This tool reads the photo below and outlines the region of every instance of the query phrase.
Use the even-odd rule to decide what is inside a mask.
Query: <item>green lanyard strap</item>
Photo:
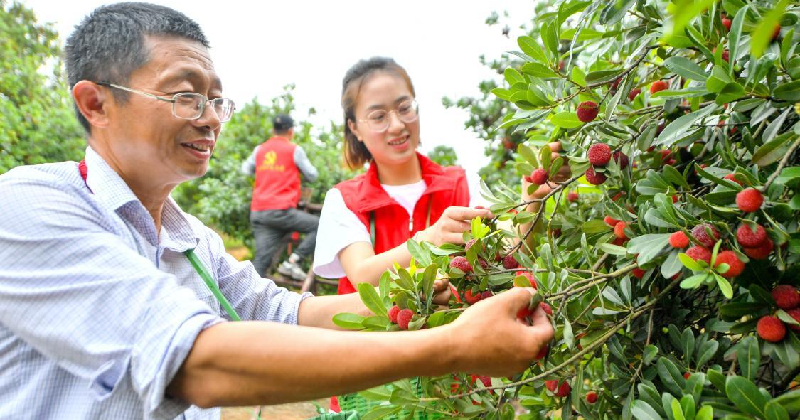
[[[229,316],[232,321],[240,321],[241,319],[228,301],[221,292],[219,288],[193,251],[193,249],[190,249],[184,252],[194,268],[200,275],[205,282],[207,286],[218,300]]]

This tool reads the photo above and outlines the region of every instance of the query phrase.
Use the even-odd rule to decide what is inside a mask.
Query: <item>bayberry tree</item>
[[[565,1],[544,9],[536,17],[538,37],[519,37],[518,63],[504,69],[505,84],[491,90],[502,104],[503,115],[496,128],[512,131],[523,139],[516,146],[516,167],[521,185],[484,185],[483,192],[497,218],[473,221],[464,246],[408,242],[414,258],[410,267],[385,272],[378,290],[361,284],[358,291],[375,316],[337,315],[338,324],[352,329],[383,330],[434,328],[456,319],[465,308],[516,286],[534,286],[539,292],[518,316],[522,323],[537,304],[550,314],[557,334],[538,361],[516,377],[487,379],[468,373],[402,381],[360,393],[366,400],[382,402],[365,419],[423,411],[432,416],[499,418],[674,419],[788,419],[800,417],[800,321],[800,116],[800,55],[797,31],[800,6],[787,0],[678,0],[672,1],[624,0],[607,2]],[[432,306],[431,290],[434,279],[447,276],[457,292],[446,309]]]

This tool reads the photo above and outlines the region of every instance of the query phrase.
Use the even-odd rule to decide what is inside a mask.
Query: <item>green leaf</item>
[[[664,64],[669,70],[681,76],[692,80],[705,81],[708,77],[708,75],[702,68],[692,61],[684,57],[678,56],[673,56],[665,60]]]
[[[679,253],[676,251],[672,251],[668,256],[665,262],[661,266],[661,274],[666,278],[670,278],[681,271],[682,267],[682,263],[679,259]]]
[[[722,319],[729,321],[735,321],[747,315],[752,314],[765,307],[763,304],[754,302],[732,302],[720,306],[719,314]]]
[[[682,350],[684,355],[684,359],[688,367],[691,363],[692,357],[694,353],[695,339],[693,332],[690,328],[686,328],[683,332],[681,337],[682,345],[681,351]]]
[[[728,280],[720,275],[714,274],[714,276],[717,282],[718,286],[725,297],[729,299],[732,298],[733,294],[732,286]]]
[[[713,420],[713,407],[709,405],[703,405],[697,413],[696,417],[695,415],[695,420]]]
[[[523,64],[521,69],[523,73],[530,75],[537,78],[548,79],[555,79],[560,78],[554,71],[542,64],[534,62]]]
[[[785,11],[789,3],[789,0],[780,0],[773,8],[763,15],[758,25],[752,34],[751,43],[751,54],[756,58],[760,57],[764,52],[767,46],[771,41],[772,35],[776,25]]]
[[[519,144],[517,150],[517,152],[528,162],[535,168],[539,168],[540,166],[538,159],[535,152],[531,148],[523,144]]]
[[[640,400],[636,400],[633,404],[631,410],[634,417],[638,420],[661,420],[661,416],[647,403]]]
[[[782,126],[784,121],[792,110],[794,109],[788,108],[770,123],[764,130],[762,137],[762,142],[766,143],[772,140],[776,137],[780,130]]]
[[[712,340],[710,340],[703,343],[698,352],[698,358],[696,364],[697,368],[700,368],[713,358],[717,351],[719,347],[719,342]]]
[[[657,370],[659,377],[667,390],[675,396],[680,396],[683,394],[682,389],[686,382],[686,381],[682,374],[675,364],[669,359],[665,357],[660,357],[657,362]]]
[[[600,243],[599,248],[605,253],[617,256],[623,256],[627,255],[627,248],[620,246],[614,245],[610,243]]]
[[[778,161],[784,156],[790,144],[796,137],[791,134],[793,133],[786,133],[769,142],[764,144],[756,150],[753,156],[752,161],[756,164],[762,167],[769,165]]]
[[[591,72],[585,76],[585,80],[587,84],[594,85],[598,85],[610,82],[618,78],[620,74],[624,71],[620,69],[615,69],[613,70],[603,70]]]
[[[548,63],[548,58],[544,51],[537,41],[530,37],[526,36],[518,37],[518,44],[523,52],[532,59],[538,61],[542,63]]]
[[[393,415],[399,413],[404,407],[401,405],[397,406],[377,406],[362,416],[360,420],[377,420],[382,419],[389,418]]]
[[[504,77],[510,87],[516,83],[525,83],[526,81],[524,77],[516,69],[508,67],[504,72]]]
[[[719,105],[723,105],[734,101],[744,96],[745,96],[745,90],[740,84],[735,82],[731,82],[726,84],[721,90],[718,94],[715,101]]]
[[[670,406],[672,417],[675,420],[687,420],[683,413],[681,405],[678,400],[673,398],[671,401]],[[672,396],[669,394],[663,394],[666,395]]]
[[[739,376],[731,376],[727,378],[725,389],[727,396],[734,404],[738,408],[745,413],[763,418],[765,417],[764,408],[767,401],[766,397],[760,393],[758,389],[749,379]]]
[[[788,392],[773,399],[772,401],[779,404],[786,409],[789,414],[793,416],[800,414],[800,390],[793,390],[795,391]]]
[[[384,305],[382,300],[376,291],[374,286],[368,283],[363,282],[356,285],[361,299],[365,305],[373,314],[387,316],[387,309]]]
[[[562,112],[557,114],[551,115],[550,120],[553,124],[559,127],[570,129],[579,127],[584,124],[579,120],[574,112]]]
[[[649,365],[654,359],[657,355],[658,353],[658,349],[655,345],[649,344],[651,345],[646,346],[643,352],[643,362],[647,365]]]
[[[769,420],[790,420],[789,414],[787,410],[782,406],[778,403],[773,400],[766,403],[765,409],[766,419]]]
[[[705,269],[699,265],[696,261],[685,253],[679,253],[678,257],[683,265],[693,271],[702,271]]]
[[[761,360],[761,353],[759,349],[758,340],[752,336],[745,337],[736,347],[737,349],[737,360],[740,366],[742,372],[742,376],[750,380],[754,380],[759,368]]]
[[[677,0],[668,5],[667,9],[672,13],[671,26],[666,32],[662,40],[666,42],[676,35],[682,33],[692,19],[701,14],[705,10],[718,0]]]
[[[656,138],[655,144],[662,145],[669,147],[679,140],[687,136],[697,129],[692,127],[695,123],[717,109],[717,106],[709,105],[697,111],[680,117],[675,120],[665,127],[661,134]]]
[[[695,275],[691,276],[681,281],[680,287],[684,289],[693,289],[697,287],[705,282],[708,276],[709,275],[705,273]]]
[[[398,277],[394,281],[402,288],[408,290],[415,291],[415,285],[413,280],[407,270],[403,268],[397,270]]]
[[[630,240],[628,244],[628,252],[631,254],[639,254],[637,258],[637,262],[640,266],[644,265],[658,255],[668,244],[670,233],[666,233],[664,234],[648,234],[636,237]]]
[[[730,59],[729,75],[733,76],[734,65],[737,55],[739,42],[741,38],[743,24],[748,10],[748,7],[742,7],[736,14],[732,21],[731,28],[728,37],[729,61]]]
[[[333,316],[332,320],[334,324],[342,328],[360,330],[364,328],[361,322],[366,318],[362,316],[354,313],[339,313]]]
[[[411,238],[406,241],[407,248],[414,259],[423,266],[427,266],[431,264],[432,261],[430,253],[417,242],[412,238]]]
[[[719,391],[724,392],[725,390],[725,377],[722,373],[718,371],[713,369],[709,369],[706,373],[709,380]]]
[[[433,288],[436,276],[438,269],[437,265],[431,264],[426,267],[422,279],[422,290],[428,301],[427,306],[430,306],[433,298]]]

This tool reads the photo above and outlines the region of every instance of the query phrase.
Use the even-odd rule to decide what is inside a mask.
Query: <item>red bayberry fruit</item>
[[[504,257],[503,256],[502,264],[505,269],[514,269],[518,267],[518,263],[514,257],[513,254],[509,254]]]
[[[466,258],[467,257],[461,256],[456,256],[451,260],[450,265],[451,268],[456,268],[460,270],[465,273],[470,273],[474,270]]]
[[[739,181],[736,177],[734,173],[732,173],[725,175],[724,178],[725,179],[735,182],[738,184],[743,186],[744,185],[743,182]]]
[[[600,185],[604,183],[607,179],[605,173],[596,172],[593,167],[589,167],[585,172],[585,176],[588,182],[594,185]]]
[[[736,203],[739,209],[748,213],[757,211],[762,205],[764,201],[762,193],[758,190],[754,188],[746,188],[738,193],[736,196]]]
[[[548,179],[548,172],[541,168],[538,168],[533,171],[530,176],[530,182],[537,185],[541,185],[546,183]]]
[[[559,386],[557,391],[555,393],[554,391],[554,396],[559,397],[565,397],[570,394],[571,390],[571,388],[570,384],[565,381],[563,381]]]
[[[771,293],[776,302],[778,308],[786,310],[797,308],[800,304],[800,294],[798,294],[798,290],[794,287],[790,285],[778,285],[773,289]]]
[[[471,289],[467,289],[464,293],[464,298],[467,303],[471,305],[476,303],[482,299],[481,292],[473,293]]]
[[[578,200],[578,193],[574,191],[570,191],[567,195],[567,200],[570,202],[574,202]]]
[[[685,372],[683,375],[684,378],[688,380],[691,375],[690,372]]]
[[[760,246],[756,247],[744,247],[744,253],[750,258],[756,260],[762,260],[767,258],[774,248],[774,243],[769,237]]]
[[[597,393],[593,391],[591,391],[586,394],[586,399],[587,403],[592,404],[593,404],[597,401],[598,397]]]
[[[723,25],[724,26],[725,26],[727,31],[731,31],[730,30],[732,24],[732,22],[730,19],[726,18],[722,18],[721,21]]]
[[[548,315],[552,315],[553,313],[552,307],[547,303],[545,302],[540,302],[539,307],[541,307],[544,312]]]
[[[800,323],[800,308],[794,308],[796,309],[791,309],[786,311],[787,314],[791,316],[794,320]],[[789,328],[795,331],[800,331],[800,325],[788,324]]]
[[[642,279],[646,273],[646,271],[638,267],[637,267],[633,269],[632,272],[635,277],[639,279]]]
[[[598,113],[598,107],[596,103],[592,101],[584,101],[577,106],[576,114],[579,120],[585,123],[591,122],[597,117]]]
[[[704,261],[708,264],[710,264],[711,256],[712,256],[711,251],[706,248],[699,246],[691,246],[685,253],[695,261]]]
[[[627,223],[623,221],[618,222],[614,227],[614,233],[617,238],[624,239],[629,239],[626,235],[624,230],[627,225]]]
[[[588,150],[588,159],[591,164],[595,166],[606,166],[611,158],[611,152],[610,148],[607,144],[601,143],[594,143]]]
[[[719,231],[712,225],[705,223],[695,226],[692,230],[692,236],[702,245],[707,248],[712,248],[720,237]]]
[[[780,36],[781,27],[779,23],[776,23],[775,27],[771,40],[774,41]]]
[[[720,275],[726,278],[733,278],[739,275],[743,270],[745,265],[738,257],[733,251],[728,250],[719,252],[715,261],[715,267],[723,263],[728,264],[729,268],[727,272]]]
[[[660,91],[668,89],[669,85],[666,81],[660,80],[658,80],[653,82],[650,86],[650,94],[654,94]]]
[[[763,226],[756,224],[755,230],[751,229],[750,225],[742,223],[736,231],[736,240],[744,247],[757,247],[763,244],[768,238],[766,231]]]
[[[467,251],[478,241],[475,239],[469,239],[465,244],[464,250]]]
[[[670,245],[674,248],[680,249],[688,247],[689,243],[689,239],[686,234],[682,231],[677,231],[670,235],[669,240]]]
[[[618,150],[613,153],[613,157],[615,161],[619,165],[620,169],[624,170],[628,167],[629,163],[629,157],[625,154]]]
[[[786,328],[784,323],[778,318],[774,316],[764,316],[757,322],[757,334],[763,339],[772,342],[777,342],[782,340],[786,333]]]
[[[489,290],[482,292],[480,295],[481,300],[484,300],[492,297],[493,295],[494,294],[490,291]]]
[[[388,313],[388,317],[391,323],[397,323],[397,318],[400,311],[400,309],[396,304],[389,309]]]
[[[613,227],[617,225],[620,221],[613,218],[609,216],[605,216],[603,220],[604,220],[605,223],[611,227]]]
[[[397,319],[397,323],[401,330],[407,330],[410,323],[413,317],[414,313],[411,309],[404,309],[398,312]]]
[[[549,349],[549,346],[546,344],[542,346],[540,350],[534,358],[534,360],[540,360],[544,358],[546,356]]]
[[[635,88],[630,91],[628,95],[629,100],[632,101],[641,93],[641,89],[639,88]]]
[[[558,381],[556,380],[548,380],[544,382],[545,386],[549,391],[554,392],[558,386]]]

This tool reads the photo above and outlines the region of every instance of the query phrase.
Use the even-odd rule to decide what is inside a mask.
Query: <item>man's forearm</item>
[[[410,376],[437,376],[456,369],[448,327],[413,332],[377,333],[354,333],[263,322],[240,322],[218,324],[202,332],[197,338],[193,348],[168,390],[169,394],[204,407],[238,405],[273,404],[307,400],[357,391]]]
[[[311,297],[303,300],[300,305],[300,309],[298,315],[298,324],[304,326],[334,329],[338,328],[332,321],[333,315],[344,312],[355,313],[364,316],[370,316],[372,314],[361,301],[358,293],[344,295]]]

